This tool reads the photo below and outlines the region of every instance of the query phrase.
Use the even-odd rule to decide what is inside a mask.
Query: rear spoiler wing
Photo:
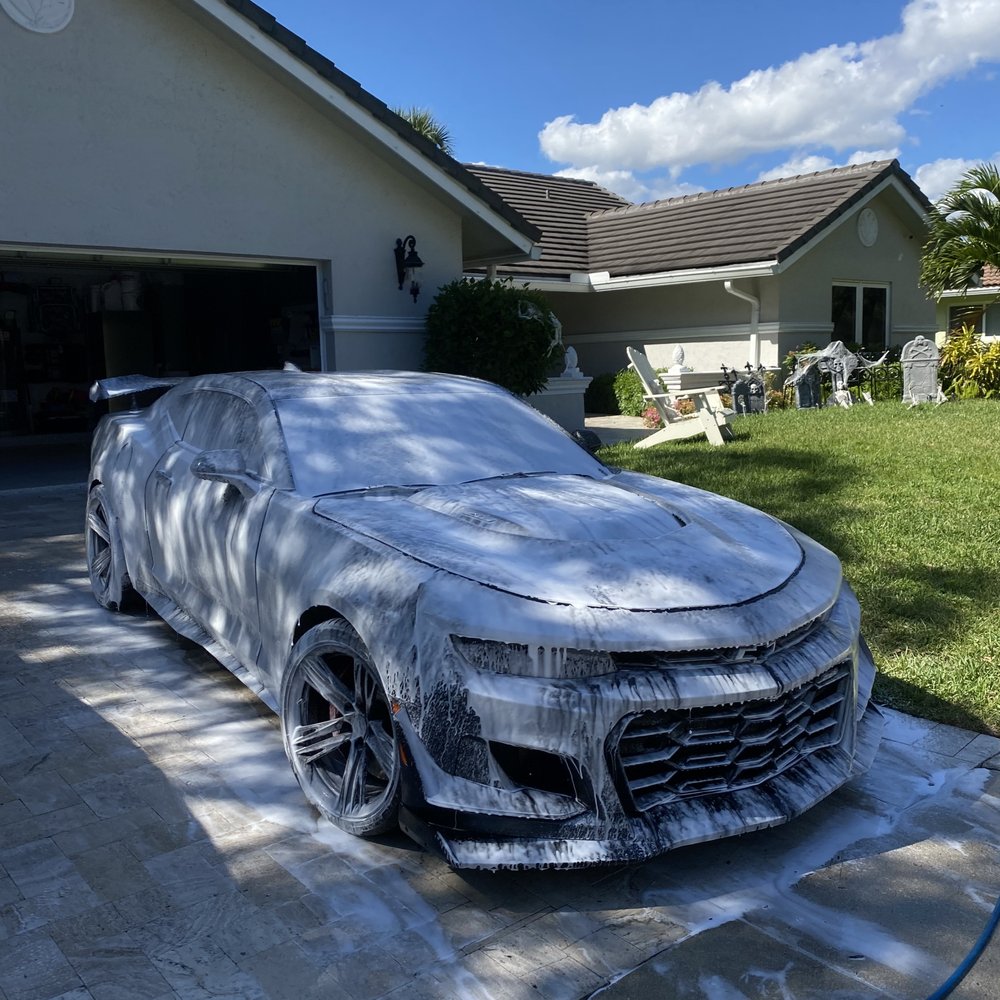
[[[129,375],[108,378],[95,381],[89,391],[89,398],[94,402],[129,395],[133,397],[133,406],[136,405],[134,398],[140,393],[151,390],[170,388],[183,380],[179,378],[169,379],[153,378],[140,375]]]

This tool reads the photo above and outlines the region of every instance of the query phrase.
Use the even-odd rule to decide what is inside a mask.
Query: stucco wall
[[[564,328],[564,340],[576,348],[583,371],[589,375],[622,369],[627,363],[625,346],[634,346],[644,351],[656,367],[671,365],[674,346],[679,343],[685,348],[685,365],[700,371],[718,371],[721,364],[743,365],[748,359],[750,305],[726,292],[720,280],[689,285],[591,293],[546,293]],[[773,308],[756,282],[739,282],[740,287],[762,298],[762,323],[771,320],[766,309]]]
[[[919,333],[933,337],[935,325],[934,306],[917,284],[922,232],[904,221],[898,209],[898,194],[887,192],[869,203],[878,218],[878,238],[872,247],[865,247],[857,236],[857,213],[852,213],[812,250],[778,277],[780,302],[781,346],[785,350],[796,346],[796,340],[810,340],[821,345],[829,341],[810,332],[818,319],[830,323],[831,290],[834,283],[886,283],[890,286],[889,313],[890,344],[903,344]]]
[[[4,182],[0,187],[0,242],[194,252],[332,262],[329,310],[335,316],[421,318],[437,286],[461,274],[461,224],[458,215],[359,142],[319,110],[170,2],[137,3],[132,0],[87,0],[78,4],[70,25],[57,34],[33,34],[0,14],[0,79]],[[417,303],[396,287],[392,250],[396,237],[417,236],[425,292]],[[359,367],[367,358],[354,345],[349,353]]]

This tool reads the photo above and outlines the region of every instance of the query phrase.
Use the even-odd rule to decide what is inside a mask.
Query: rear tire
[[[281,720],[285,749],[297,779],[308,799],[338,827],[356,836],[371,837],[397,827],[400,770],[399,737],[378,672],[359,636],[344,621],[329,621],[310,629],[293,647],[281,686]]]
[[[103,484],[99,484],[91,490],[87,501],[85,531],[85,542],[88,570],[95,599],[101,606],[113,611],[121,611],[135,593],[128,575],[121,543],[117,519],[108,499],[107,491]]]

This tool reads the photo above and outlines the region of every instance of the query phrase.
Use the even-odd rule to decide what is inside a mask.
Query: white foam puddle
[[[701,975],[698,982],[704,1000],[751,1000],[747,995],[718,976],[710,975]]]
[[[802,878],[847,855],[862,842],[887,837],[931,806],[946,807],[957,795],[973,801],[991,798],[982,792],[990,772],[965,766],[934,768],[938,758],[916,745],[930,727],[919,720],[909,720],[894,713],[889,735],[902,734],[906,744],[885,743],[870,774],[854,782],[855,790],[870,794],[871,808],[820,806],[812,816],[823,815],[820,824],[800,838],[796,833],[808,829],[809,817],[793,822],[789,828],[759,835],[764,851],[742,850],[733,864],[721,869],[706,862],[706,871],[699,869],[683,888],[650,889],[644,901],[661,908],[668,917],[686,928],[693,935],[755,912],[772,911],[783,926],[794,928],[793,937],[806,935],[846,956],[859,955],[928,982],[949,972],[921,950],[895,937],[884,927],[841,910],[809,901],[794,889]],[[715,986],[705,980],[705,996],[723,998],[743,996],[721,980]],[[776,857],[767,842],[774,835],[785,849]],[[960,841],[946,842],[954,851],[965,852]],[[899,846],[890,842],[884,849]],[[861,850],[862,857],[873,851]],[[881,796],[889,788],[892,795]]]

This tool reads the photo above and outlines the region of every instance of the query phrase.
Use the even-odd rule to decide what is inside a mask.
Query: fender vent
[[[731,705],[644,713],[631,717],[621,729],[617,741],[610,744],[612,771],[618,775],[624,801],[640,812],[681,799],[737,791],[769,780],[815,751],[838,744],[842,736],[845,713],[850,701],[851,663],[845,660],[810,682],[771,700],[763,699]]]

